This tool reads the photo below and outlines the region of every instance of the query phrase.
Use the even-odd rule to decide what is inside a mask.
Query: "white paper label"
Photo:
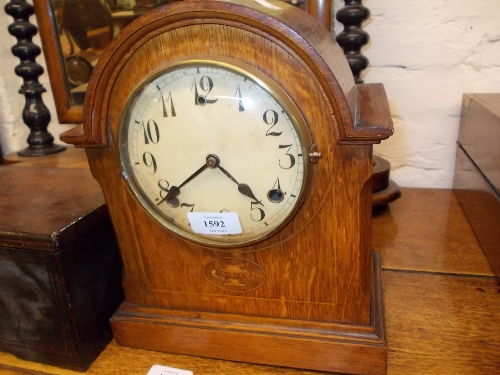
[[[187,214],[189,222],[193,231],[199,234],[215,235],[236,234],[243,233],[239,219],[238,214],[234,212],[212,213],[188,212]]]
[[[148,371],[147,375],[193,375],[192,371],[185,370],[169,367],[158,365],[153,365],[149,371]]]
[[[265,0],[254,0],[258,3],[270,9],[278,10],[282,9],[281,8],[272,4]]]

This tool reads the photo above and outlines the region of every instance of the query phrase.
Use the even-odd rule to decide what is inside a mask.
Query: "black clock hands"
[[[260,202],[255,196],[248,184],[243,183],[239,183],[229,172],[219,165],[218,164],[218,168],[230,179],[238,185],[238,190],[241,194],[253,199],[257,202]]]
[[[170,205],[174,207],[177,207],[179,203],[177,196],[181,193],[180,189],[185,185],[196,177],[206,169],[209,168],[211,169],[218,168],[230,179],[238,185],[238,191],[243,195],[248,197],[252,199],[257,203],[261,204],[261,203],[254,194],[248,184],[238,182],[227,170],[220,166],[220,161],[218,157],[213,154],[209,154],[206,158],[205,164],[203,165],[178,186],[172,186],[168,191],[167,195],[156,204],[159,205],[165,201]]]
[[[263,209],[259,207],[254,207],[257,205],[264,206],[261,201],[257,199],[257,198],[248,185],[244,183],[239,183],[229,172],[219,165],[218,164],[218,168],[230,179],[238,185],[238,191],[243,195],[248,197],[252,199],[251,206],[251,211],[257,215],[257,219],[251,215],[251,220],[258,222],[262,221],[265,217],[265,213]]]
[[[175,206],[179,205],[178,204],[176,197],[180,194],[180,188],[186,184],[197,176],[208,167],[205,163],[202,167],[201,167],[190,176],[181,184],[178,186],[174,186],[170,187],[166,196],[157,203],[157,205],[159,205],[165,201],[171,205]]]
[[[237,181],[229,172],[219,165],[218,164],[218,168],[230,179],[238,185],[240,184]]]
[[[159,205],[166,200],[170,205],[177,206],[178,204],[176,197],[181,193],[180,188],[185,185],[196,177],[207,168],[214,168],[218,166],[219,160],[216,155],[211,154],[207,156],[205,164],[202,166],[192,174],[183,182],[178,186],[172,186],[168,191],[167,195],[156,204]]]

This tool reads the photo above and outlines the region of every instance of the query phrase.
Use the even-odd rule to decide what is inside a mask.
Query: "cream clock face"
[[[277,87],[264,76],[247,67],[236,67],[232,64],[209,61],[186,61],[155,73],[138,86],[130,98],[121,120],[120,141],[120,152],[124,177],[135,196],[144,208],[164,227],[189,240],[209,246],[238,246],[253,243],[269,236],[287,222],[300,205],[307,182],[307,169],[309,145],[307,129],[299,111],[283,90]],[[205,224],[206,230],[196,229]]]

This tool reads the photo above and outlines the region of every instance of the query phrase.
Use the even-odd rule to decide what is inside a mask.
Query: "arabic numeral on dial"
[[[168,181],[163,179],[160,179],[157,184],[160,189],[160,193],[159,194],[162,199],[164,199],[168,193],[169,191],[169,186],[170,186]]]
[[[268,110],[264,112],[263,116],[263,120],[267,125],[271,125],[271,126],[266,132],[266,136],[279,136],[283,133],[281,132],[276,132],[272,131],[273,127],[277,124],[279,120],[279,116],[277,112],[273,110]]]
[[[170,102],[170,109],[171,115],[172,117],[176,117],[176,114],[174,105],[173,98],[170,92],[167,98],[168,99],[164,99],[163,93],[160,93],[160,97],[162,102],[163,112],[163,117],[165,118],[169,117],[167,108],[166,103]]]
[[[191,208],[190,211],[190,212],[194,212],[193,211],[195,204],[181,203],[181,208],[186,207]]]
[[[149,152],[144,152],[143,157],[142,155],[142,160],[145,166],[146,165],[148,168],[152,168],[152,174],[151,172],[147,172],[151,175],[153,175],[156,173],[157,169],[157,164],[155,159],[153,155]]]
[[[188,211],[190,212],[193,212],[195,204],[181,203],[180,206],[182,208],[186,207],[188,208],[192,208]],[[187,224],[190,226],[191,226],[191,223]]]
[[[143,131],[145,145],[151,143],[156,144],[159,142],[160,136],[159,128],[156,122],[152,119],[149,119],[145,126],[144,121],[141,121],[140,127]]]
[[[192,90],[194,86],[195,96],[195,105],[214,104],[219,99],[209,99],[207,98],[209,94],[213,88],[213,80],[208,76],[202,76],[199,81],[199,87],[201,91],[206,93],[204,95],[200,95],[198,89],[198,84],[195,78],[191,89]]]
[[[260,205],[262,206],[264,205],[260,202],[262,201],[255,201],[251,202],[251,214],[250,216],[252,220],[257,222],[262,221],[265,217],[265,213],[263,209],[259,207],[255,207],[256,205]]]
[[[288,166],[283,166],[281,163],[281,158],[279,161],[279,166],[283,169],[291,169],[295,164],[295,157],[289,153],[290,149],[292,145],[291,144],[287,145],[279,145],[279,149],[287,148],[286,154],[289,158],[290,165]]]

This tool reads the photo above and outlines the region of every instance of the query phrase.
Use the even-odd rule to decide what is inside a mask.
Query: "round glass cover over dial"
[[[307,143],[304,134],[308,132],[299,111],[283,90],[272,83],[269,78],[253,71],[225,63],[209,61],[187,61],[159,71],[146,78],[131,95],[121,120],[120,139],[120,154],[125,178],[134,195],[145,209],[162,225],[181,236],[195,242],[211,246],[237,246],[252,243],[267,237],[289,220],[300,204],[307,178]],[[231,219],[239,221],[242,233],[226,234],[221,228],[213,233],[195,233],[188,218],[188,212],[209,213],[236,213]],[[206,226],[219,226],[222,222],[204,222]]]

